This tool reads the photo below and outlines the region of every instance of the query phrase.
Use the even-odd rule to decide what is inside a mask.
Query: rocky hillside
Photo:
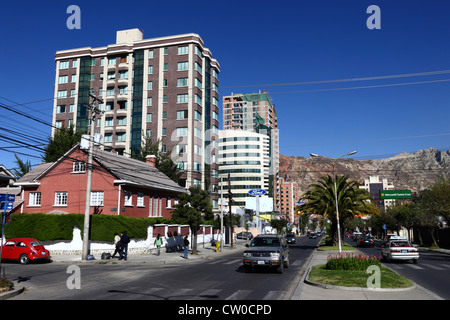
[[[367,160],[339,159],[336,163],[337,174],[346,174],[352,179],[361,182],[370,175],[382,178],[388,178],[388,181],[393,183],[396,190],[408,189],[414,192],[425,189],[437,181],[442,177],[450,178],[450,151],[442,151],[431,148],[426,150],[420,150],[414,153],[403,153],[390,158],[379,160]],[[300,157],[280,155],[280,171],[279,176],[288,181],[295,181],[299,184],[300,194],[307,190],[308,186],[316,181],[322,175],[333,174],[332,163],[332,159],[325,157]]]

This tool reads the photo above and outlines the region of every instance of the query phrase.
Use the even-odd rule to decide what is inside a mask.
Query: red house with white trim
[[[98,149],[94,149],[92,179],[90,200],[91,214],[120,215],[131,217],[157,217],[170,218],[174,203],[180,194],[188,191],[181,187],[155,168],[150,157],[147,163]],[[14,185],[22,187],[21,197],[23,202],[11,212],[13,213],[84,213],[85,209],[87,178],[87,163],[88,155],[87,150],[80,149],[79,143],[57,161],[52,163],[44,163],[37,166],[31,171],[18,180]]]

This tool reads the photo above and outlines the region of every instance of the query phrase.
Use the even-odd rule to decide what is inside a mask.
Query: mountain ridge
[[[393,183],[394,189],[399,190],[407,189],[413,192],[417,192],[428,188],[442,178],[450,178],[450,151],[443,151],[431,148],[410,153],[401,153],[385,159],[377,160],[359,160],[348,158],[342,158],[337,160],[321,156],[319,157],[311,157],[287,156],[280,154],[279,176],[288,181],[294,181],[298,183],[299,187],[299,194],[304,193],[310,184],[315,182],[322,176],[329,174],[333,175],[333,161],[336,161],[335,166],[337,175],[347,175],[351,179],[355,180],[361,183],[370,176],[378,176],[381,178],[387,178],[389,182]]]

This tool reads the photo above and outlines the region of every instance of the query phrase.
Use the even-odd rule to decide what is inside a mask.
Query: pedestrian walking
[[[185,236],[184,239],[184,258],[187,259],[188,259],[188,255],[189,241],[187,236]]]
[[[114,242],[115,250],[112,256],[112,258],[115,258],[115,256],[118,252],[120,255],[121,245],[121,238],[116,232],[114,235]]]
[[[123,260],[122,259],[126,261],[127,259],[128,244],[130,241],[130,239],[128,235],[127,236],[127,231],[123,231],[120,241],[121,243],[121,248],[119,256],[119,260]]]
[[[160,248],[162,244],[162,239],[159,233],[155,239],[154,244],[155,246],[156,244],[157,250],[157,254],[155,255],[159,256],[160,254]]]

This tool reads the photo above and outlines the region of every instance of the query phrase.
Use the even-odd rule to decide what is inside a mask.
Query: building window
[[[74,161],[73,164],[73,172],[79,173],[83,172],[83,174],[86,170],[86,163],[82,161]]]
[[[118,119],[118,125],[126,125],[127,123],[127,117],[123,116],[125,117],[120,117],[116,118]]]
[[[68,69],[69,67],[69,61],[61,61],[59,67],[59,69]]]
[[[176,136],[179,137],[184,136],[188,136],[188,128],[186,127],[180,127],[182,128],[177,128],[176,131]]]
[[[194,119],[197,120],[202,121],[202,115],[199,111],[195,110],[194,113]]]
[[[117,133],[117,141],[124,142],[126,141],[126,133],[124,132],[122,133]]]
[[[137,198],[137,206],[140,207],[144,207],[144,194],[142,193],[138,193]]]
[[[188,117],[188,110],[179,110],[181,111],[177,111],[177,120],[181,120],[189,118]]]
[[[54,205],[57,206],[67,206],[67,192],[55,192],[55,201]]]
[[[177,79],[177,87],[184,87],[188,85],[188,78],[181,78]]]
[[[183,71],[188,70],[188,62],[178,62],[177,67],[177,71]]]
[[[93,206],[103,206],[104,202],[104,192],[102,191],[92,191],[91,194],[90,205]]]
[[[182,47],[178,47],[178,55],[181,55],[188,54],[188,46],[180,46]]]
[[[65,113],[66,111],[66,106],[64,105],[58,105],[56,111],[56,113]]]
[[[178,94],[177,97],[177,103],[187,103],[188,101],[188,94]]]
[[[64,84],[68,83],[68,76],[66,75],[64,76],[59,76],[59,78],[58,83],[60,84]]]
[[[153,65],[152,65],[148,67],[148,74],[153,74]]]
[[[67,90],[60,90],[62,91],[58,91],[57,96],[59,98],[67,98]]]
[[[105,133],[105,142],[112,142],[112,133]]]
[[[148,113],[146,117],[146,122],[152,122],[152,114],[150,113]]]
[[[126,191],[125,194],[125,206],[132,206],[132,192],[128,191]]]
[[[40,206],[41,204],[41,193],[39,192],[31,192],[29,195],[29,206]]]

